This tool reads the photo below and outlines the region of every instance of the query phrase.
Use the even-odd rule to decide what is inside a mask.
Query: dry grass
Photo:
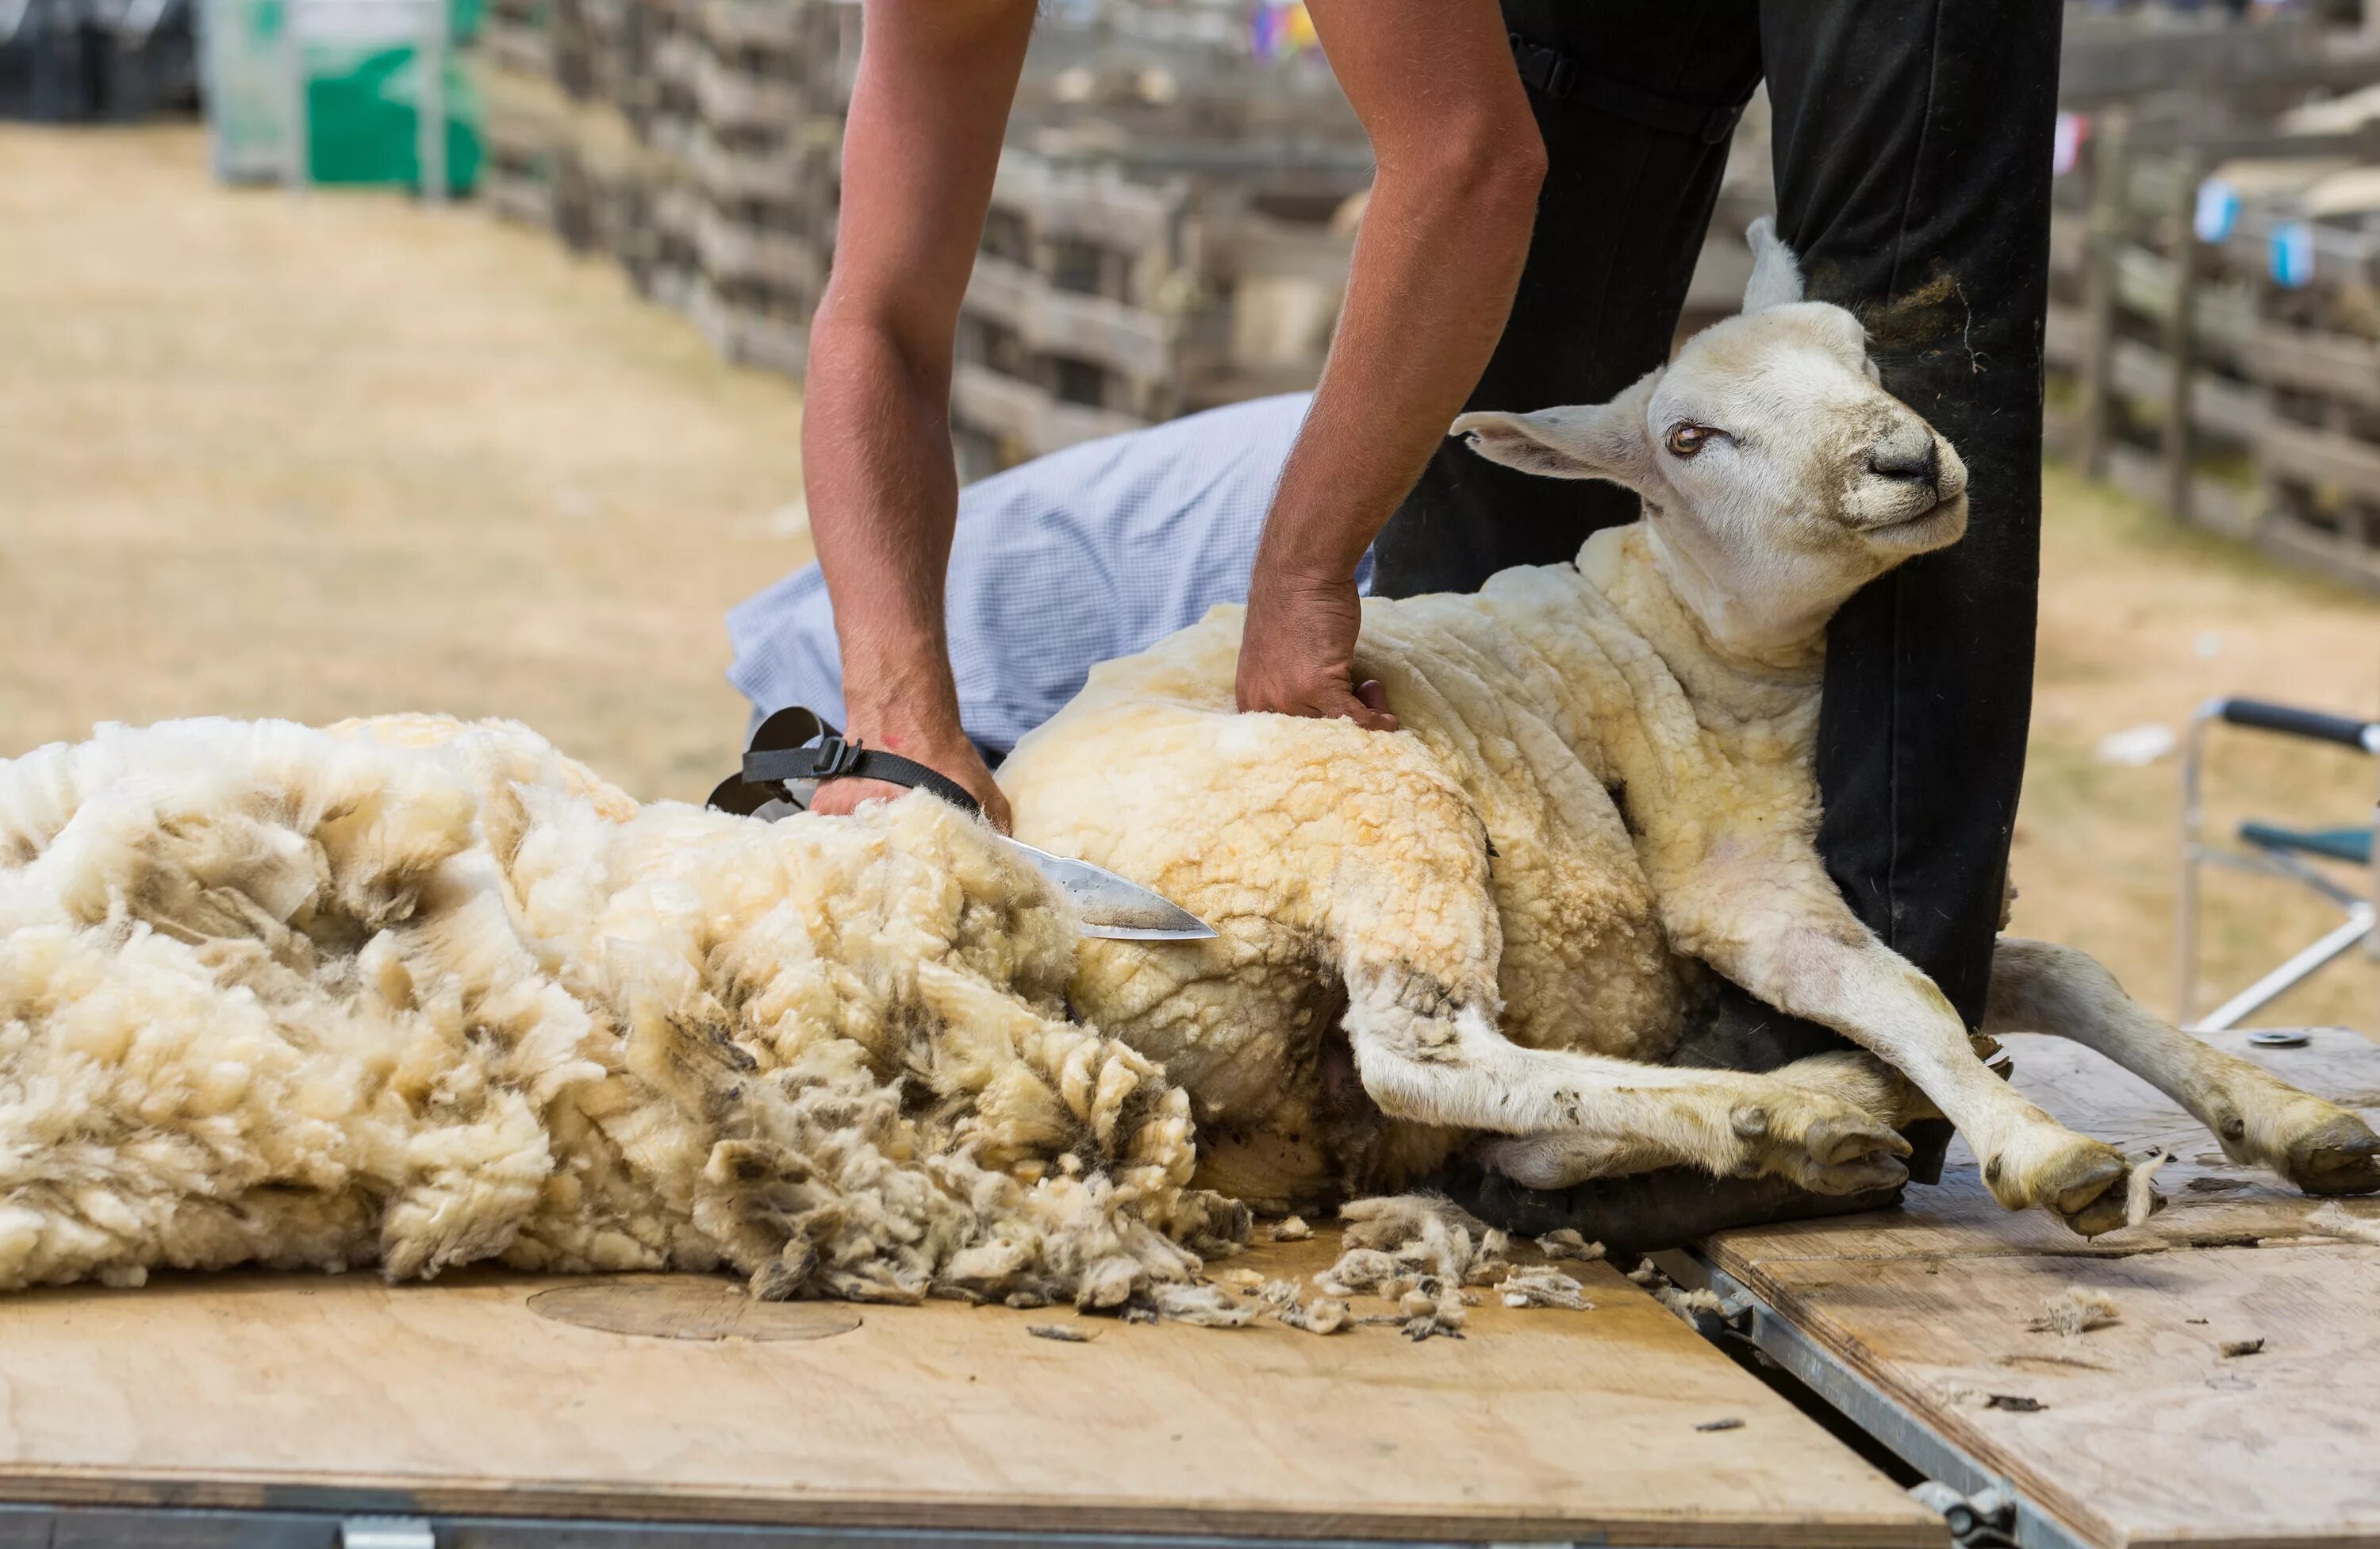
[[[772,532],[771,519],[798,491],[798,393],[784,382],[722,367],[682,321],[636,301],[609,265],[571,261],[543,238],[495,226],[476,211],[425,212],[392,197],[223,189],[208,176],[200,135],[185,128],[82,132],[0,128],[0,757],[113,721],[212,713],[325,720],[362,712],[428,709],[523,718],[646,796],[699,797],[731,763],[744,726],[742,701],[725,684],[724,608],[808,555],[803,539]]]
[[[200,138],[186,129],[67,133],[0,128],[0,757],[93,724],[207,712],[318,720],[405,707],[520,717],[646,796],[698,797],[734,754],[744,712],[723,682],[725,606],[808,555],[802,539],[771,529],[797,487],[797,395],[785,384],[720,366],[682,322],[633,300],[613,273],[464,211],[431,215],[391,198],[225,191],[206,177]],[[2271,568],[2053,471],[2038,715],[2018,845],[2018,928],[2093,949],[2155,1006],[2169,1004],[2175,763],[2114,768],[2093,757],[2104,733],[2152,720],[2177,725],[2208,694],[2250,691],[2350,711],[2380,713],[2380,604]],[[2228,740],[2216,768],[2217,814],[2359,818],[2374,793],[2370,761],[2243,736]],[[2329,922],[2322,908],[2253,879],[2216,878],[2210,904],[2208,981],[2233,988]],[[2281,1004],[2277,1018],[2374,1025],[2380,973],[2359,960]]]
[[[2053,469],[2048,475],[2041,640],[2029,773],[2015,840],[2016,930],[2092,950],[2153,1007],[2172,1012],[2178,760],[2133,769],[2099,762],[2095,749],[2104,734],[2153,721],[2180,730],[2195,706],[2215,695],[2252,695],[2362,715],[2380,714],[2380,602],[2281,568],[2223,541],[2175,528],[2155,512]],[[2380,774],[2371,759],[2325,746],[2217,729],[2208,766],[2209,833],[2227,836],[2244,815],[2311,824],[2368,822]],[[2292,885],[2216,872],[2208,876],[2200,1010],[2237,989],[2339,920],[2334,909]],[[2370,1031],[2380,1024],[2380,971],[2360,956],[2334,966],[2257,1018],[2257,1021],[2341,1022]]]

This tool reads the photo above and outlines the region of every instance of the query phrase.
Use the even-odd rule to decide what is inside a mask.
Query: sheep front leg
[[[2046,1204],[2082,1235],[2094,1236],[2124,1225],[2128,1164],[2116,1148],[2068,1129],[1991,1072],[1976,1055],[1958,1013],[1928,978],[1884,945],[1843,909],[1829,886],[1822,901],[1810,889],[1792,910],[1731,920],[1724,940],[1697,942],[1705,961],[1779,1009],[1832,1027],[1904,1073],[1963,1134],[1982,1162],[1984,1181],[2008,1209]]]
[[[1516,1137],[1489,1147],[1490,1163],[1525,1185],[1547,1188],[1678,1165],[1696,1165],[1718,1176],[1779,1176],[1815,1192],[1843,1194],[1895,1187],[1907,1177],[1899,1158],[1910,1150],[1889,1121],[1895,1104],[1889,1083],[1813,1079],[1798,1082],[1756,1074],[1656,1067],[1597,1056],[1523,1048],[1499,1034],[1481,1001],[1458,999],[1440,982],[1422,973],[1353,974],[1345,1024],[1365,1089],[1384,1112],[1402,1118]]]
[[[2105,968],[2082,951],[2034,941],[2004,938],[1994,955],[1985,1022],[1986,1031],[2038,1031],[2069,1039],[2098,1052],[2148,1081],[2207,1125],[2232,1161],[2269,1167],[2311,1195],[2360,1194],[2380,1190],[2380,1137],[2350,1110],[2292,1087],[2256,1065],[2213,1047],[2153,1016],[2131,998]]]

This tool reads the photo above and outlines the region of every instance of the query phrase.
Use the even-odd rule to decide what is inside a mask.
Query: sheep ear
[[[1651,393],[1661,373],[1658,369],[1607,404],[1556,408],[1530,413],[1473,412],[1457,418],[1449,433],[1463,437],[1473,450],[1488,459],[1530,473],[1554,478],[1602,479],[1637,489],[1653,470],[1653,456],[1645,419]]]
[[[1746,235],[1755,262],[1743,296],[1742,311],[1748,314],[1779,305],[1802,301],[1804,298],[1803,281],[1798,260],[1777,233],[1772,218],[1764,215],[1751,223]]]

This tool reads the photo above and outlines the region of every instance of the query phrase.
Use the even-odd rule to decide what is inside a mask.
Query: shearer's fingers
[[[895,799],[906,794],[907,787],[883,781],[846,776],[820,782],[808,808],[810,811],[823,815],[846,815],[871,802]]]

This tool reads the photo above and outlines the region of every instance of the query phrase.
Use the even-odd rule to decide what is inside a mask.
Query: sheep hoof
[[[2126,1190],[2111,1187],[2073,1213],[2061,1213],[2069,1227],[2080,1236],[2092,1238],[2124,1227],[2128,1221]],[[2152,1195],[2151,1212],[2163,1209],[2163,1197]]]
[[[2122,1153],[2108,1144],[2046,1125],[2047,1136],[2031,1135],[2036,1145],[2046,1140],[2038,1155],[2011,1155],[2010,1147],[1985,1163],[1985,1178],[1997,1198],[2007,1208],[2019,1209],[2036,1203],[2047,1205],[2081,1236],[2095,1236],[2124,1225],[2127,1215],[2126,1181],[2131,1169]]]
[[[1899,1187],[1907,1180],[1907,1170],[1899,1158],[1909,1155],[1910,1144],[1888,1123],[1845,1103],[1835,1111],[1820,1111],[1804,1124],[1785,1123],[1772,1127],[1771,1165],[1761,1170],[1779,1173],[1805,1189],[1821,1194],[1842,1195]]]
[[[2380,1191],[2380,1138],[2354,1113],[2338,1108],[2325,1120],[2293,1138],[2277,1169],[2303,1192],[2316,1196],[2362,1194]]]
[[[1800,1181],[1812,1192],[1839,1197],[1900,1189],[1909,1178],[1908,1167],[1896,1158],[1870,1156],[1854,1163],[1832,1165],[1805,1174]]]
[[[1825,1117],[1811,1125],[1804,1134],[1803,1144],[1813,1158],[1822,1165],[1834,1166],[1877,1153],[1904,1157],[1911,1152],[1909,1142],[1888,1125],[1863,1114],[1856,1118]]]

